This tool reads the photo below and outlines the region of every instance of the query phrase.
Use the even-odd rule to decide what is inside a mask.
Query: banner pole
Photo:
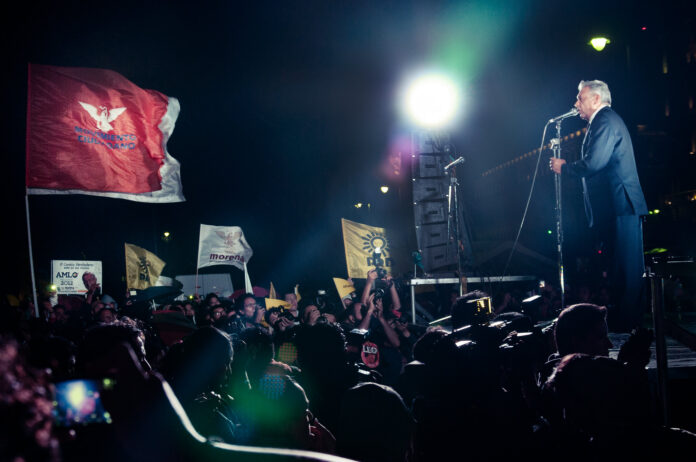
[[[199,227],[199,243],[197,255],[196,268],[195,280],[194,295],[195,293],[194,297],[197,301],[199,298],[198,287],[199,271],[200,256],[201,248],[201,232]]]
[[[34,266],[31,234],[30,219],[29,209],[28,194],[25,194],[25,204],[26,212],[27,230],[28,242],[30,265],[30,269],[32,285],[33,296],[34,302],[34,307],[35,317],[39,319],[38,302]]]

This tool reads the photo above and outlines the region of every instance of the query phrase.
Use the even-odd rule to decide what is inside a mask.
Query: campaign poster
[[[54,260],[51,261],[52,284],[56,286],[58,295],[87,294],[87,288],[85,282],[85,278],[91,278],[88,273],[94,274],[103,294],[102,277],[102,261]]]

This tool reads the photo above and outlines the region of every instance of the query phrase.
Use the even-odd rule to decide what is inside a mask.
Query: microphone
[[[459,157],[459,158],[450,163],[444,167],[444,171],[446,171],[450,168],[460,163],[461,163],[465,162],[465,159],[463,157]]]
[[[556,117],[549,120],[549,123],[552,123],[560,121],[570,117],[578,116],[579,112],[576,108],[572,108],[571,110],[561,115]]]

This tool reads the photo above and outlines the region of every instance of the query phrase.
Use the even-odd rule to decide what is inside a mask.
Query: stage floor
[[[666,339],[668,366],[668,380],[669,426],[683,428],[696,433],[696,399],[693,398],[693,394],[696,389],[696,352],[671,337],[667,336]],[[671,314],[667,317],[674,321],[682,328],[696,335],[696,313],[683,313],[679,315]],[[657,375],[655,349],[654,341],[651,347],[652,353],[651,359],[648,365],[648,371],[649,379],[652,383],[653,393],[657,394]],[[620,347],[630,334],[615,334],[609,333],[609,337],[614,346],[610,351],[610,356],[615,359]],[[645,327],[652,327],[652,320],[646,317]]]
[[[686,376],[696,378],[696,352],[690,349],[673,338],[667,336],[666,339],[668,363],[670,372],[670,377],[686,375]],[[696,335],[696,313],[683,313],[679,315],[669,314],[668,317],[677,323],[682,328]],[[629,334],[618,334],[610,333],[609,337],[614,346],[610,351],[610,357],[615,358],[617,357],[619,349],[629,336]],[[651,345],[652,354],[648,369],[652,370],[656,369],[655,342]],[[652,321],[646,317],[645,327],[653,328]]]

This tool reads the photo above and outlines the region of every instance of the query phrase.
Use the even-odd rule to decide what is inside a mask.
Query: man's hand
[[[369,297],[367,301],[368,308],[367,313],[368,316],[374,313],[376,306],[374,302],[374,298],[375,294],[374,293],[369,296]]]
[[[294,322],[291,320],[285,317],[281,317],[276,323],[276,325],[280,331],[283,331],[288,328],[293,326]]]
[[[373,269],[374,270],[369,270],[367,274],[367,280],[371,282],[376,280],[377,278],[377,271]]]
[[[374,304],[375,308],[374,316],[379,319],[383,319],[383,309],[381,304]]]
[[[651,329],[639,328],[632,332],[628,339],[620,348],[617,359],[621,362],[637,369],[644,369],[649,363],[651,356],[651,352],[650,347],[654,339],[654,333]]]
[[[566,163],[567,162],[563,159],[557,158],[550,158],[549,161],[549,166],[552,171],[557,174],[561,174],[561,171],[562,165]]]

